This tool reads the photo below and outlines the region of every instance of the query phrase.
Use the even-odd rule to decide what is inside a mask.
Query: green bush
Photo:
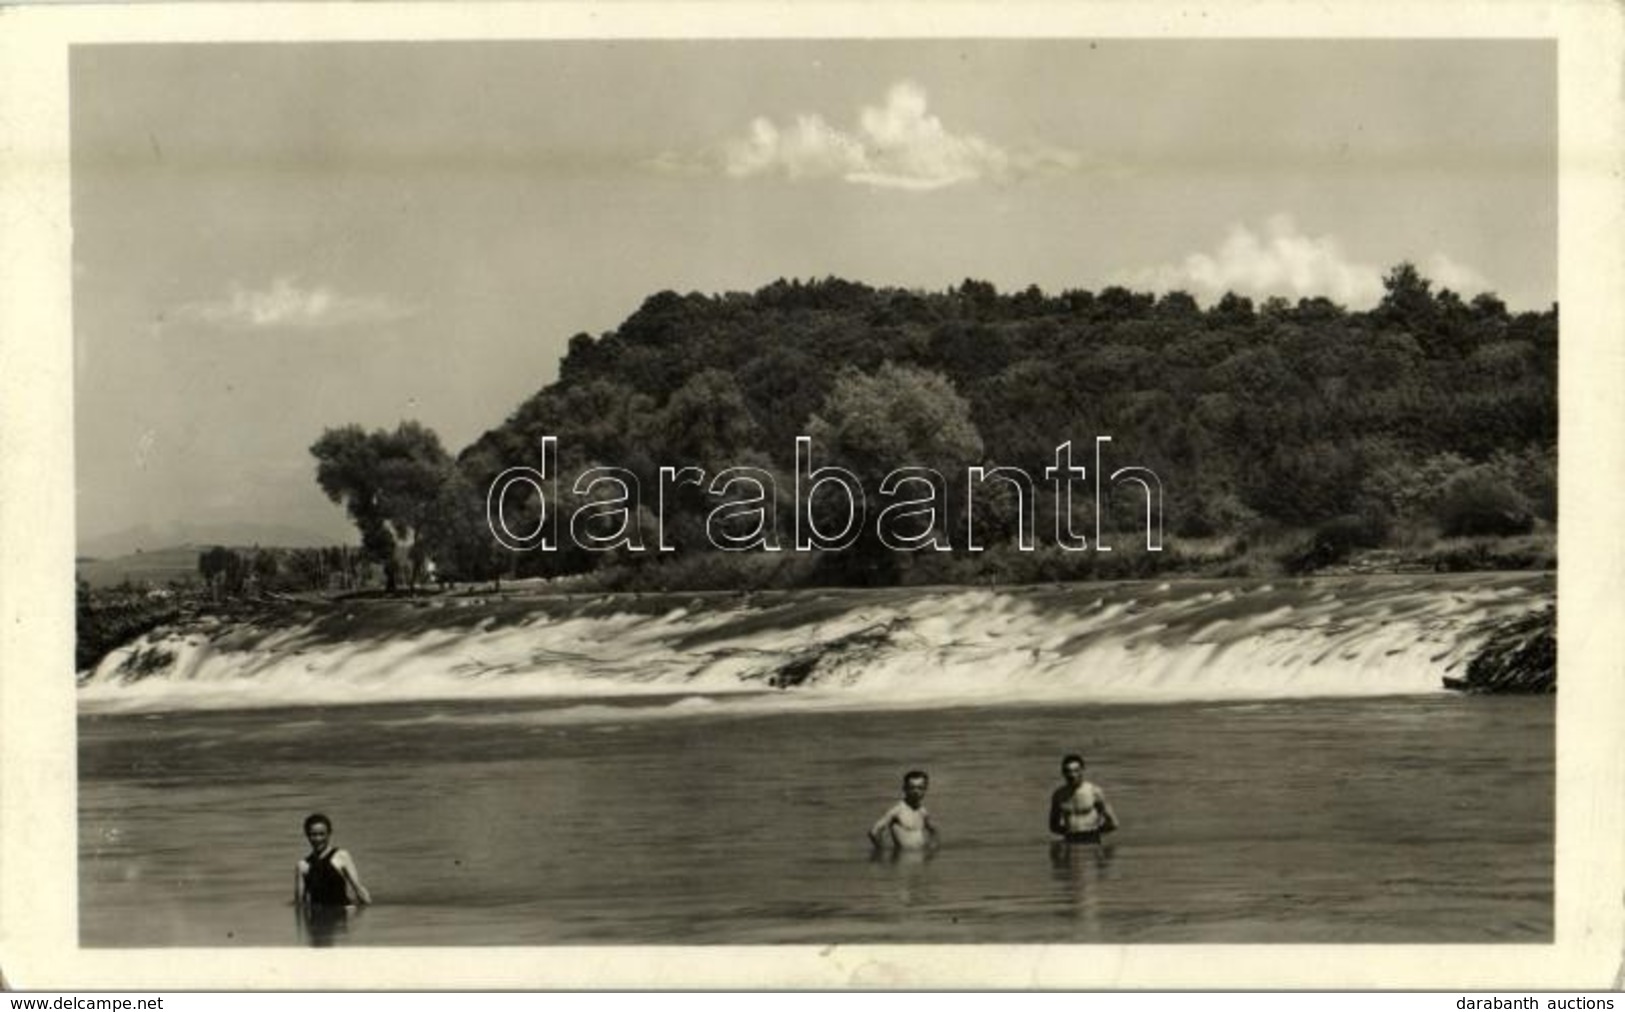
[[[1446,484],[1435,507],[1436,517],[1444,537],[1510,536],[1530,533],[1533,527],[1534,516],[1526,499],[1504,479],[1491,473],[1487,469],[1477,468],[1455,474]]]
[[[1423,561],[1440,572],[1460,572],[1502,570],[1552,570],[1557,566],[1554,541],[1551,536],[1538,534],[1514,539],[1490,538],[1452,539],[1441,544],[1423,557]]]
[[[1362,513],[1341,515],[1320,525],[1310,536],[1287,549],[1278,559],[1289,574],[1302,574],[1347,562],[1357,548],[1379,547],[1384,543],[1389,527],[1386,517],[1380,511],[1373,510]]]

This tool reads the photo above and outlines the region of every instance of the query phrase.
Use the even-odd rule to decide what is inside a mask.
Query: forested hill
[[[1402,264],[1388,273],[1380,305],[1357,313],[1324,299],[1253,301],[1230,294],[1206,310],[1184,292],[1155,295],[1125,290],[1002,293],[976,280],[939,293],[873,288],[846,280],[778,281],[753,294],[655,294],[613,332],[573,337],[556,382],[537,392],[456,458],[461,502],[482,521],[486,488],[505,467],[539,465],[542,437],[557,437],[557,470],[568,477],[596,464],[626,469],[641,485],[639,522],[653,543],[657,521],[674,553],[580,553],[565,536],[558,552],[484,555],[491,538],[451,551],[484,525],[470,520],[422,532],[430,549],[467,573],[494,566],[513,573],[575,571],[607,564],[649,566],[708,550],[706,516],[719,502],[696,487],[669,489],[663,507],[656,494],[660,466],[736,467],[755,467],[779,478],[777,509],[787,543],[793,526],[796,435],[811,435],[814,462],[849,467],[873,492],[886,472],[904,464],[938,468],[955,492],[939,524],[954,532],[952,556],[963,566],[963,471],[973,465],[1020,467],[1037,479],[1037,560],[1053,547],[1055,500],[1042,474],[1068,439],[1092,474],[1095,437],[1111,436],[1106,469],[1135,465],[1161,476],[1167,547],[1228,539],[1227,552],[1292,532],[1334,529],[1333,542],[1375,546],[1444,535],[1519,535],[1555,521],[1557,311],[1512,313],[1491,293],[1464,300]],[[1114,552],[1144,547],[1144,496],[1137,492],[1105,502]],[[898,580],[921,559],[886,558],[861,537],[849,555],[874,557],[846,575],[867,582]],[[1009,510],[987,505],[984,569],[1017,534]]]

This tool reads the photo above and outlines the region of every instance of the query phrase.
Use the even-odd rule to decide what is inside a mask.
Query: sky
[[[541,41],[122,45],[76,47],[70,59],[77,517],[81,544],[144,526],[152,549],[188,525],[268,524],[353,541],[345,512],[317,490],[309,447],[327,427],[423,421],[454,454],[552,380],[570,336],[611,330],[654,291],[752,291],[777,279],[839,276],[875,285],[941,290],[972,277],[1009,289],[1185,289],[1207,305],[1229,290],[1255,297],[1326,295],[1357,309],[1380,298],[1382,273],[1403,259],[1465,296],[1493,290],[1515,309],[1545,309],[1557,296],[1557,111],[1555,44],[1544,41],[973,40]]]

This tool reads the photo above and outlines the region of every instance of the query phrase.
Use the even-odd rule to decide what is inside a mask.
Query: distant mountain
[[[157,527],[142,525],[111,534],[84,539],[77,547],[77,555],[82,558],[108,559],[185,547],[205,548],[217,545],[232,547],[322,547],[347,543],[347,539],[307,529],[282,525],[245,523],[203,524],[181,522]]]
[[[114,587],[127,582],[139,586],[148,585],[163,587],[173,582],[187,583],[198,581],[198,559],[201,549],[194,547],[174,547],[111,558],[76,561],[76,577],[84,581],[92,588]]]

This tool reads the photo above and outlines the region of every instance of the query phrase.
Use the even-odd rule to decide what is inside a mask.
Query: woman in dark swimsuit
[[[345,850],[330,845],[332,828],[330,819],[318,812],[305,819],[304,830],[312,851],[296,864],[294,901],[300,934],[314,946],[323,947],[333,945],[338,937],[348,932],[349,913],[353,904],[371,903],[370,894],[361,883],[353,860]]]
[[[334,867],[333,860],[337,850],[328,850],[325,854],[309,856],[305,861],[306,869],[303,876],[304,901],[311,906],[350,906],[348,884],[343,873]]]
[[[311,846],[311,852],[296,864],[295,905],[314,907],[342,907],[371,903],[370,894],[361,882],[354,862],[347,851],[330,845],[332,829],[331,820],[317,812],[306,819],[304,825],[305,834]]]

